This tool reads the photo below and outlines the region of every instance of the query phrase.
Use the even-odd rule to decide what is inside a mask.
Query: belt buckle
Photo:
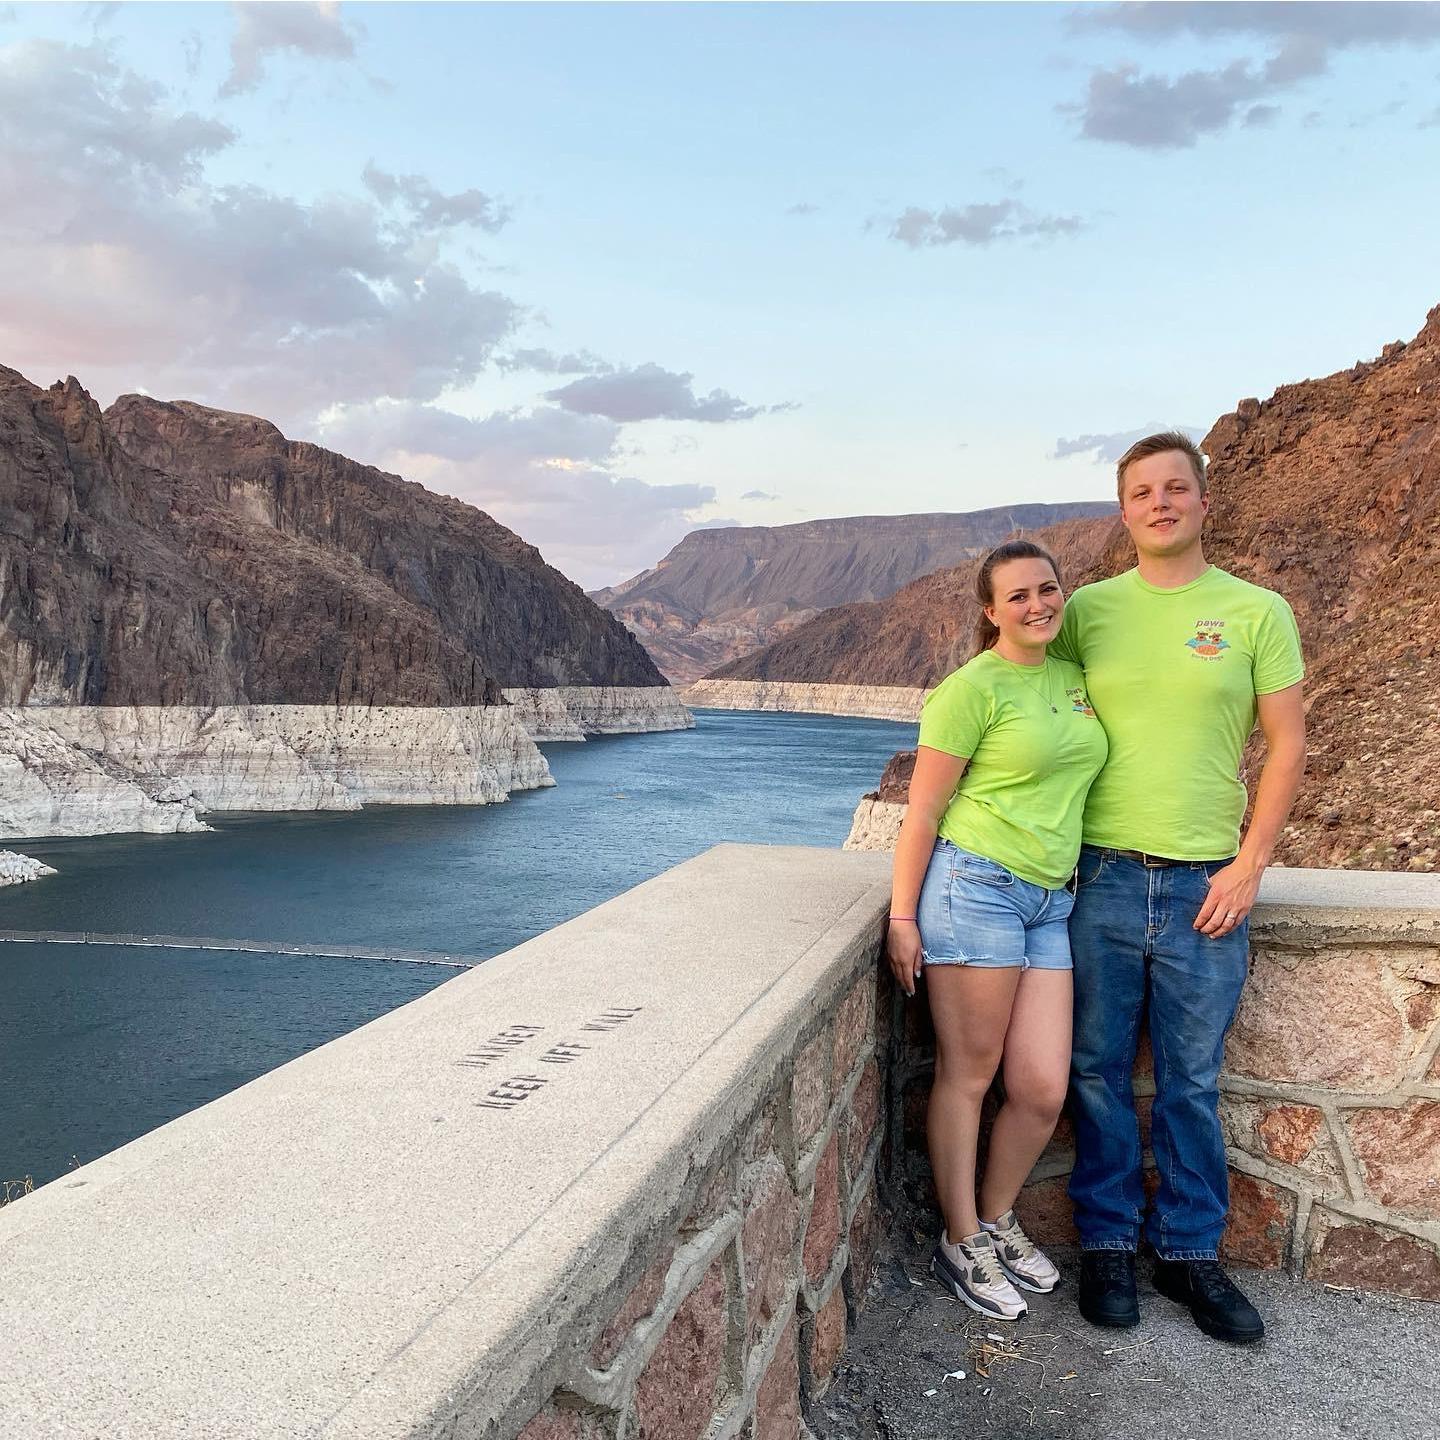
[[[1172,862],[1167,858],[1154,856],[1146,852],[1141,852],[1141,864],[1146,868],[1168,868]]]

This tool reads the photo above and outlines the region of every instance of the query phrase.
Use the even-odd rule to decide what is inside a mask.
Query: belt
[[[1159,856],[1135,850],[1119,849],[1111,851],[1114,855],[1137,862],[1148,868],[1161,868],[1177,866],[1185,866],[1210,863]]]

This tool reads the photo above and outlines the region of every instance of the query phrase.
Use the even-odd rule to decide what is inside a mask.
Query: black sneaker
[[[1188,1307],[1197,1326],[1211,1337],[1235,1343],[1252,1343],[1264,1337],[1265,1327],[1259,1313],[1224,1271],[1217,1260],[1169,1261],[1156,1258],[1154,1274],[1155,1288],[1169,1299]]]
[[[1136,1285],[1135,1255],[1128,1251],[1103,1249],[1082,1251],[1078,1298],[1078,1306],[1082,1317],[1098,1327],[1127,1328],[1138,1325],[1140,1318]]]

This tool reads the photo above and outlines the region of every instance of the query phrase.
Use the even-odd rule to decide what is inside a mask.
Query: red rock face
[[[516,1440],[604,1440],[606,1432],[601,1422],[588,1414],[547,1405],[521,1431]]]
[[[801,1429],[799,1401],[798,1355],[795,1323],[792,1319],[782,1336],[775,1355],[763,1378],[757,1396],[753,1427],[754,1440],[799,1440]]]
[[[988,549],[1017,527],[1036,528],[1068,516],[1096,514],[1104,503],[1005,506],[964,514],[847,517],[774,527],[732,527],[691,532],[652,569],[614,587],[592,592],[592,598],[616,614],[641,638],[666,675],[676,683],[689,683],[728,661],[765,646],[829,606],[884,598],[916,578],[957,564]]]
[[[856,983],[841,1006],[835,1028],[833,1072],[837,1088],[847,1080],[858,1058],[869,1031],[873,1000],[873,990],[866,979]]]
[[[1309,1105],[1277,1104],[1267,1108],[1257,1121],[1255,1129],[1267,1153],[1272,1157],[1285,1163],[1298,1166],[1311,1155],[1324,1121],[1322,1112]]]
[[[1230,1174],[1230,1210],[1220,1249],[1224,1259],[1261,1268],[1281,1268],[1285,1263],[1292,1239],[1296,1207],[1296,1196],[1266,1181],[1232,1170]]]
[[[827,1115],[830,1102],[830,1071],[833,1043],[830,1032],[826,1029],[810,1041],[795,1062],[793,1081],[792,1120],[796,1144],[803,1149],[819,1131]]]
[[[1384,1275],[1386,1291],[1440,1302],[1440,1256],[1434,1248],[1415,1238],[1366,1224],[1332,1217],[1305,1261],[1305,1276],[1313,1280],[1365,1290],[1375,1288],[1375,1276]]]
[[[590,1363],[597,1371],[608,1368],[620,1352],[637,1323],[652,1312],[663,1291],[665,1278],[673,1253],[668,1249],[651,1263],[625,1300],[592,1349]]]
[[[127,395],[103,413],[74,379],[45,391],[0,366],[0,704],[348,704],[463,705],[494,702],[501,687],[570,684],[658,685],[663,680],[634,638],[543,560],[534,548],[478,510],[317,447],[288,440],[265,420]]]
[[[784,1301],[790,1279],[792,1258],[801,1216],[801,1202],[791,1186],[783,1164],[774,1155],[762,1164],[756,1177],[743,1224],[744,1284],[748,1327],[751,1343],[757,1341]]]
[[[844,1348],[847,1330],[847,1312],[842,1288],[837,1285],[830,1298],[815,1316],[811,1329],[809,1362],[811,1375],[817,1390],[823,1391]]]
[[[1410,1026],[1401,983],[1379,951],[1339,950],[1296,956],[1264,951],[1258,953],[1225,1051],[1228,1072],[1263,1080],[1315,1084],[1379,1095],[1397,1085],[1428,1031]]]
[[[1440,861],[1440,811],[1431,770],[1440,672],[1440,592],[1433,583],[1440,563],[1440,319],[1438,307],[1413,342],[1386,346],[1382,358],[1321,379],[1281,387],[1267,401],[1247,400],[1215,423],[1202,446],[1210,458],[1212,505],[1206,531],[1206,556],[1225,569],[1284,594],[1296,612],[1307,657],[1307,712],[1310,758],[1306,781],[1274,858],[1278,864],[1434,871]],[[883,602],[826,610],[764,650],[717,670],[716,678],[929,687],[968,657],[975,609],[971,596],[972,566],[927,575]],[[1052,547],[1069,588],[1127,569],[1134,552],[1119,521],[1082,520],[1036,532],[1034,538]],[[1246,757],[1252,776],[1259,751],[1258,741]]]
[[[641,1440],[698,1440],[706,1431],[713,1415],[724,1362],[726,1335],[725,1307],[726,1291],[723,1259],[717,1259],[700,1283],[676,1313],[657,1348],[637,1380],[634,1392],[635,1430]]]
[[[818,1284],[825,1276],[839,1242],[840,1234],[838,1140],[832,1136],[819,1161],[814,1182],[814,1198],[803,1248],[803,1263],[806,1276],[812,1284]]]
[[[881,1089],[879,1072],[874,1060],[866,1065],[851,1101],[851,1109],[845,1131],[845,1158],[848,1183],[853,1184],[858,1177],[870,1141],[880,1121]]]
[[[1370,1109],[1351,1111],[1346,1117],[1351,1144],[1362,1169],[1367,1192],[1378,1204],[1425,1219],[1440,1219],[1440,1102],[1415,1100],[1397,1109]]]

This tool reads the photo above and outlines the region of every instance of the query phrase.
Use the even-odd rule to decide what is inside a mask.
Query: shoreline
[[[473,707],[181,706],[41,706],[0,708],[0,842],[125,833],[187,833],[211,829],[202,816],[232,812],[355,810],[368,805],[454,805],[502,803],[513,793],[554,786],[553,775],[536,742],[581,741],[592,735],[647,733],[691,728],[695,722],[672,687],[571,687],[506,691],[506,704]]]
[[[691,708],[786,713],[803,713],[886,720],[907,724],[917,724],[927,690],[920,687],[857,685],[780,681],[708,680],[696,681],[679,692],[684,704]]]

